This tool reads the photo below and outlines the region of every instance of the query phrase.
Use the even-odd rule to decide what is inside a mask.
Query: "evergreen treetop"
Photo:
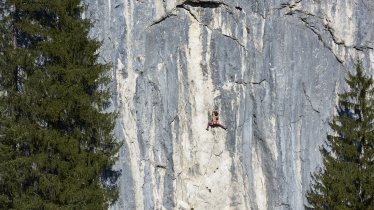
[[[356,75],[349,74],[345,81],[348,86],[348,91],[339,94],[338,109],[337,116],[334,116],[330,124],[333,134],[327,135],[326,145],[321,150],[324,167],[318,172],[314,173],[310,191],[307,194],[307,198],[310,204],[316,209],[334,209],[338,210],[351,209],[363,210],[368,209],[374,209],[374,114],[374,95],[373,82],[372,78],[365,76],[360,63],[356,64]]]
[[[115,185],[105,185],[104,171],[112,168],[119,145],[113,135],[115,114],[103,112],[108,106],[110,94],[106,87],[111,80],[108,76],[109,66],[97,62],[100,43],[87,37],[92,23],[82,18],[83,6],[79,0],[7,0],[5,11],[9,13],[1,20],[0,27],[1,33],[0,44],[0,168],[0,209],[103,209],[116,199],[117,193]]]

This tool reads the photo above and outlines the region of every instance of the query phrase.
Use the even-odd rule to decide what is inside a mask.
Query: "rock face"
[[[367,73],[372,73],[374,65],[374,2],[370,0],[333,0],[329,1],[315,0],[156,0],[86,0],[89,10],[86,15],[97,21],[91,35],[103,41],[100,58],[113,64],[113,109],[120,113],[115,133],[125,141],[116,167],[123,171],[119,179],[120,197],[112,209],[301,209],[307,204],[304,194],[308,189],[311,173],[320,167],[321,160],[318,148],[323,142],[328,131],[328,121],[334,113],[337,92],[344,90],[344,76],[353,69],[353,60],[361,58]],[[205,130],[209,117],[208,111],[219,110],[221,122],[228,127],[228,131],[218,128]]]

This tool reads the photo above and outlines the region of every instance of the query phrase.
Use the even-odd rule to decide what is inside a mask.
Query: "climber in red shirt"
[[[209,130],[209,127],[213,127],[213,128],[218,126],[219,127],[220,127],[226,130],[227,128],[223,125],[218,122],[219,116],[218,118],[218,113],[217,111],[213,111],[211,115],[211,121],[209,122],[208,123],[206,130]]]

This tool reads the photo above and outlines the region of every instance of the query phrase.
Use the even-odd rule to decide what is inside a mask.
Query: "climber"
[[[218,113],[217,111],[213,111],[211,115],[211,121],[209,122],[208,123],[206,130],[209,130],[209,126],[212,127],[217,127],[217,126],[222,128],[226,130],[227,128],[223,125],[218,122],[219,116],[218,118]]]

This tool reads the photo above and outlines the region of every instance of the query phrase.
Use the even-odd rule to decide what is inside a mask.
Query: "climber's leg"
[[[220,127],[226,130],[227,128],[223,125],[217,122],[215,125]]]
[[[209,126],[212,126],[213,124],[213,122],[212,121],[208,122],[208,124],[206,130],[209,130]]]

